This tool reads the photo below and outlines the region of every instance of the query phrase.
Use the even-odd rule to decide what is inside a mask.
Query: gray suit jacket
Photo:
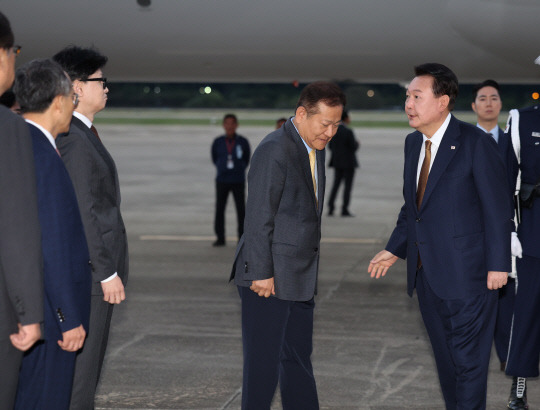
[[[73,116],[69,132],[56,138],[56,143],[74,186],[88,244],[92,268],[93,283],[92,288],[92,294],[96,295],[103,294],[100,282],[117,272],[125,285],[127,281],[128,271],[128,255],[127,238],[124,224],[120,211],[120,191],[117,171],[114,161],[102,143],[90,129],[81,121]]]
[[[325,151],[317,151],[318,185],[318,210],[311,174],[307,150],[290,119],[282,127],[265,137],[253,154],[251,165],[248,175],[248,195],[244,229],[244,233],[238,245],[231,277],[238,286],[250,286],[252,281],[274,277],[276,297],[284,300],[303,301],[310,300],[316,292],[319,258],[319,249],[321,234],[321,219],[325,187]]]
[[[0,189],[2,195],[0,202],[0,340],[8,339],[10,333],[17,333],[17,322],[24,325],[43,322],[43,284],[41,250],[41,236],[38,217],[36,183],[32,144],[28,127],[24,120],[1,105],[0,110]]]

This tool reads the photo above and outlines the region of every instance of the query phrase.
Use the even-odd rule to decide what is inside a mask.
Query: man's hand
[[[516,232],[512,232],[511,235],[511,255],[519,258],[522,258],[522,246],[520,242]]]
[[[36,323],[23,326],[19,323],[18,325],[19,329],[18,333],[11,334],[10,337],[11,342],[16,349],[23,351],[25,351],[32,347],[35,342],[40,339],[41,333],[40,324]]]
[[[490,271],[488,273],[487,281],[487,285],[488,289],[493,290],[501,288],[505,285],[507,284],[508,273],[506,272]]]
[[[390,252],[386,250],[383,250],[376,255],[370,262],[368,269],[368,273],[370,273],[372,278],[379,278],[386,275],[387,270],[395,263],[398,257],[394,255]]]
[[[63,333],[63,340],[58,340],[58,345],[64,350],[70,352],[74,352],[78,350],[83,346],[86,335],[84,328],[81,323],[81,325],[77,327]]]
[[[107,282],[101,283],[102,289],[104,294],[104,298],[103,300],[111,304],[120,304],[126,298],[125,293],[124,286],[119,276],[117,276],[111,280]]]
[[[271,295],[275,295],[274,286],[274,277],[262,280],[256,280],[252,281],[252,285],[249,288],[260,296],[264,296],[266,298],[270,297]]]

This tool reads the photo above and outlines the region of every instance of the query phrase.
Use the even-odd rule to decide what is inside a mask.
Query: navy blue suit
[[[416,185],[418,162],[423,142],[422,134],[417,131],[408,135],[405,144],[404,185],[403,191],[405,203],[402,208],[395,228],[385,249],[398,257],[407,258],[408,292],[411,296],[416,286],[421,311],[433,348],[447,409],[485,408],[488,365],[494,329],[497,293],[487,289],[487,271],[511,271],[510,243],[512,210],[508,198],[509,191],[505,168],[493,139],[476,127],[458,120],[452,116],[442,140],[430,171],[423,200],[419,211],[416,205]],[[417,270],[419,254],[423,266]]]
[[[87,332],[90,308],[91,276],[90,272],[88,248],[73,186],[61,158],[44,134],[36,127],[29,124],[32,140],[36,173],[38,200],[38,212],[41,229],[44,276],[45,301],[44,306],[44,338],[23,356],[15,409],[48,409],[61,410],[69,407],[76,352],[66,352],[58,346],[57,341],[62,339],[62,333],[77,327],[82,324]]]
[[[540,336],[540,321],[538,315],[540,308],[540,198],[536,197],[531,208],[521,208],[521,222],[518,226],[517,233],[523,249],[523,257],[517,259],[516,301],[512,329],[506,372],[508,375],[520,377],[535,377],[539,376]],[[507,131],[512,141],[516,136],[512,133],[519,131],[520,153],[519,169],[521,172],[521,182],[534,185],[540,181],[540,105],[519,110],[519,117],[512,116]]]

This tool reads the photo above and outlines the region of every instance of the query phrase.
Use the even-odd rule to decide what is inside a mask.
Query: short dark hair
[[[296,108],[304,107],[309,115],[313,115],[318,113],[318,103],[322,102],[328,106],[333,107],[346,105],[346,99],[345,95],[339,86],[334,83],[323,81],[317,81],[307,85],[301,92]]]
[[[7,49],[13,47],[14,43],[14,37],[9,20],[7,18],[4,14],[0,12],[0,48]]]
[[[432,90],[434,95],[438,98],[446,94],[449,98],[449,102],[448,107],[449,111],[453,110],[458,93],[459,84],[456,75],[447,67],[438,63],[427,63],[414,67],[415,76],[431,76],[433,80]]]
[[[53,60],[60,64],[70,77],[72,81],[77,80],[86,80],[88,77],[104,67],[108,60],[106,56],[100,54],[98,50],[94,48],[84,48],[72,45],[63,49],[53,56]]]
[[[13,89],[22,112],[40,113],[46,111],[56,96],[61,95],[68,95],[72,89],[72,85],[61,66],[57,63],[50,59],[36,59],[25,64],[16,71]]]
[[[499,91],[499,85],[496,81],[491,79],[487,79],[481,83],[474,85],[472,92],[472,102],[475,102],[477,95],[479,90],[487,86],[492,87]]]
[[[342,121],[344,121],[348,119],[349,117],[348,110],[346,110],[344,109],[342,113],[341,120]]]
[[[226,114],[223,118],[223,122],[228,119],[233,119],[238,125],[238,120],[236,115],[231,113]]]

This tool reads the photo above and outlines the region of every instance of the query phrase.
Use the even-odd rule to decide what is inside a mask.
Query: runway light
[[[367,91],[367,96],[371,98],[372,97],[373,97],[375,93],[374,94],[374,90],[371,90],[371,89]]]
[[[534,100],[538,100],[540,97],[540,93],[536,92],[534,92],[532,93],[532,97]]]
[[[146,86],[145,86],[143,90],[144,93],[147,94],[150,92],[150,87]]]
[[[209,94],[213,91],[212,90],[210,86],[206,86],[204,89],[205,94]]]
[[[155,94],[159,94],[161,92],[161,88],[159,86],[155,86],[157,87],[154,87],[154,92]]]

